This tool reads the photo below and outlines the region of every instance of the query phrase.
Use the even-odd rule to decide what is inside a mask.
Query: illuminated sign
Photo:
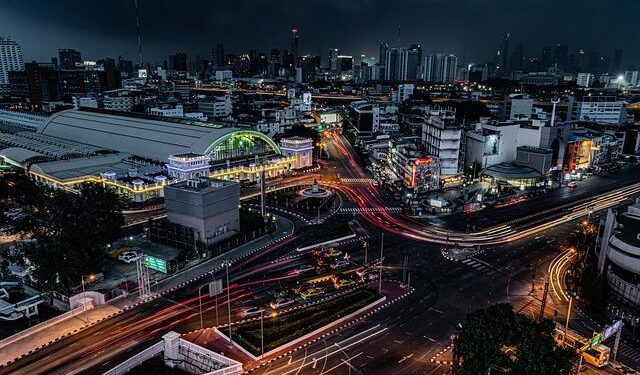
[[[622,320],[618,320],[613,323],[613,324],[606,326],[602,334],[602,341],[603,341],[612,336],[618,332],[622,329]]]
[[[166,274],[167,272],[167,263],[165,260],[148,255],[145,255],[145,265],[149,268]]]

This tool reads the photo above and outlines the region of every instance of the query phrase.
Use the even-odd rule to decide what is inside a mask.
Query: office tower
[[[168,56],[167,61],[167,69],[170,70],[182,72],[187,72],[187,54],[183,52],[180,52],[175,54]]]
[[[59,55],[59,59],[60,69],[76,69],[76,63],[82,63],[82,59],[81,54],[79,51],[72,49],[59,49],[58,53]]]
[[[510,35],[508,32],[504,37],[500,44],[496,54],[496,62],[495,60],[496,68],[496,72],[497,76],[501,76],[508,72],[509,45],[509,41]]]
[[[576,71],[581,72],[581,71],[585,71],[588,67],[588,56],[585,50],[581,48],[579,48],[576,54]]]
[[[319,65],[320,58],[318,56],[306,55],[298,58],[296,72],[296,82],[301,83],[306,83],[313,82],[315,78],[315,74],[316,70]]]
[[[397,79],[400,81],[414,81],[417,79],[418,67],[420,64],[421,49],[420,45],[415,45],[407,48],[401,48],[399,51],[398,60],[398,72]]]
[[[344,55],[339,55],[341,56],[337,56],[337,72],[338,74],[345,73],[351,73],[353,70],[353,58],[352,56]]]
[[[621,72],[622,62],[622,54],[623,56],[622,50],[618,48],[614,51],[614,55],[611,67],[611,69],[610,73],[617,75]]]
[[[213,60],[216,68],[220,68],[225,66],[225,56],[223,43],[217,43],[213,55]]]
[[[385,80],[390,81],[395,81],[399,80],[398,70],[399,64],[399,50],[396,48],[391,48],[387,50],[385,61]]]
[[[514,51],[511,56],[509,65],[510,67],[510,71],[513,72],[523,71],[524,57],[523,49],[522,45],[518,45],[518,46]]]
[[[291,46],[291,51],[293,59],[293,61],[297,64],[299,61],[299,36],[297,27],[294,27],[291,31],[292,35]]]
[[[554,63],[556,67],[562,70],[565,70],[567,66],[568,60],[568,46],[565,44],[557,44],[554,48]]]
[[[133,64],[131,60],[127,60],[123,58],[123,57],[119,55],[118,58],[118,69],[122,72],[127,73],[131,73],[133,70]]]
[[[0,37],[0,85],[9,85],[9,71],[20,71],[24,70],[24,63],[22,51],[20,45],[14,41]]]
[[[340,50],[337,48],[331,48],[329,51],[329,65],[328,67],[331,72],[334,73],[338,72],[338,57],[340,54]]]
[[[599,74],[600,60],[600,53],[596,52],[590,52],[588,56],[588,61],[587,70],[595,74]]]
[[[388,49],[389,51],[389,47],[388,43],[384,42],[380,42],[379,45],[379,64],[384,65],[386,64],[386,59]]]
[[[428,82],[451,82],[456,79],[457,71],[457,56],[452,54],[447,55],[443,53],[439,53],[435,54],[430,54],[425,57],[422,64],[423,74],[423,79]]]
[[[543,46],[542,54],[540,62],[540,71],[545,71],[551,66],[553,62],[552,55],[552,48],[549,46],[545,46],[544,48]]]

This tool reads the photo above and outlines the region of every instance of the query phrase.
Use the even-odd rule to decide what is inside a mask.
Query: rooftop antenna
[[[135,5],[136,21],[137,34],[137,38],[139,57],[139,63],[140,69],[144,68],[143,60],[142,47],[142,41],[140,27],[139,11],[138,4],[138,0],[134,0]]]

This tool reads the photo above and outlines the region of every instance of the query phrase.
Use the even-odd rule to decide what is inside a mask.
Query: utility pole
[[[368,258],[368,245],[366,241],[363,241],[364,243],[363,247],[364,251],[364,265],[366,266]]]
[[[261,214],[263,218],[263,220],[266,220],[265,213],[265,174],[264,157],[262,160],[262,167],[260,181],[261,204]]]
[[[563,344],[565,343],[566,337],[568,333],[568,327],[570,319],[571,314],[572,302],[573,298],[573,294],[570,294],[568,309],[567,314],[563,339]]]
[[[231,263],[230,260],[224,260],[224,265],[226,268],[227,290],[227,294],[228,316],[229,337],[230,345],[234,344],[232,342],[232,337],[231,316],[231,307],[230,294],[229,273],[229,267]]]
[[[542,322],[544,318],[544,316],[546,305],[548,294],[549,285],[549,281],[548,276],[545,276],[545,281],[543,294],[540,312],[538,321]]]
[[[378,289],[379,293],[381,293],[382,285],[382,270],[383,254],[384,236],[384,232],[381,232],[381,238],[380,255],[379,274],[379,282]]]

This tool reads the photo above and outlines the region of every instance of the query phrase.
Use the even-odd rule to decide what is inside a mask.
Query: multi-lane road
[[[574,222],[584,217],[587,207],[596,211],[622,204],[640,193],[640,184],[632,185],[613,191],[606,192],[586,202],[579,202],[542,209],[539,215],[504,225],[493,225],[474,233],[447,231],[423,221],[384,211],[388,205],[371,183],[335,184],[348,206],[359,208],[379,208],[379,210],[362,210],[357,219],[366,232],[373,235],[367,239],[371,250],[379,247],[379,231],[386,232],[384,265],[390,272],[399,271],[407,259],[406,273],[416,291],[406,299],[339,333],[258,370],[260,374],[348,373],[349,368],[356,373],[389,374],[424,373],[445,373],[445,367],[429,363],[429,358],[448,343],[448,337],[468,311],[497,302],[512,302],[518,310],[533,315],[540,309],[541,285],[539,281],[562,250],[562,243]],[[169,330],[187,332],[199,327],[198,300],[198,284],[191,284],[163,297],[142,305],[52,345],[0,370],[0,374],[41,374],[101,373],[132,354],[156,342]],[[305,243],[314,238],[316,230],[313,226],[299,228],[294,236],[232,266],[232,280],[244,282],[231,289],[231,301],[236,307],[255,297],[256,289],[243,284],[271,265],[270,261],[293,251],[299,243]],[[327,143],[331,157],[328,169],[323,171],[323,181],[341,178],[367,179],[359,166],[352,148],[342,137],[336,136]],[[482,253],[460,262],[447,261],[440,254],[443,245],[455,243],[471,246],[481,245]],[[552,298],[545,311],[548,317],[562,317],[562,297]],[[203,303],[206,326],[214,324],[215,302],[208,300]],[[356,242],[345,248],[356,260],[362,257],[362,243]],[[227,300],[221,297],[217,307],[226,306]],[[224,314],[220,314],[220,324],[225,323]],[[334,225],[333,220],[322,227]]]

